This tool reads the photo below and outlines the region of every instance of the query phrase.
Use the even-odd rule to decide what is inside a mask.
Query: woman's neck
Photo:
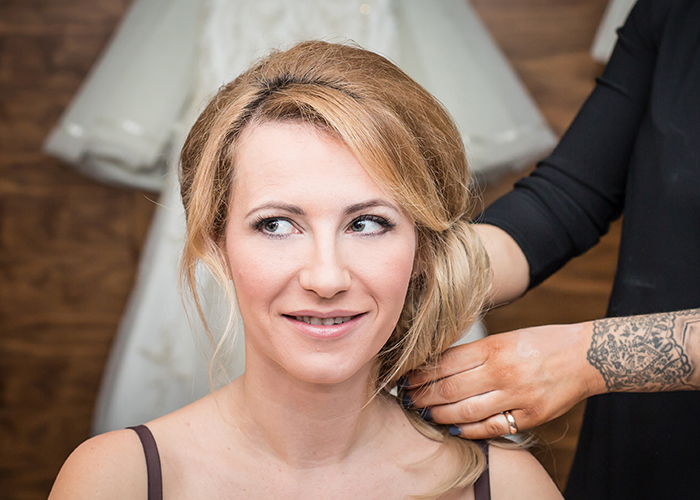
[[[372,366],[365,366],[349,379],[339,384],[319,384],[302,381],[292,376],[280,366],[263,357],[246,352],[246,374],[234,382],[233,411],[245,436],[259,451],[266,451],[289,465],[300,469],[337,464],[352,456],[355,451],[368,449],[364,444],[379,445],[389,420],[401,413],[400,409],[392,407],[382,396],[374,398],[368,403],[373,391],[371,382]]]

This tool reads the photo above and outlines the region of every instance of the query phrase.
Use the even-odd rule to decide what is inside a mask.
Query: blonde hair
[[[187,222],[186,240],[181,265],[181,277],[189,289],[200,316],[204,319],[197,291],[195,268],[200,260],[233,296],[219,243],[223,239],[234,174],[238,140],[245,128],[257,123],[288,121],[310,123],[347,145],[375,181],[390,192],[415,224],[418,242],[414,270],[400,318],[388,342],[378,354],[377,387],[383,389],[414,368],[436,361],[437,356],[455,342],[480,314],[488,287],[488,258],[468,220],[473,199],[465,150],[459,132],[443,106],[431,95],[387,59],[352,45],[309,41],[265,57],[218,92],[192,127],[181,154],[180,184]],[[473,483],[484,468],[484,456],[474,443],[449,436],[444,430],[424,422],[412,412],[407,412],[415,426],[427,436],[457,448],[463,456],[461,469],[434,494],[438,495]],[[207,332],[218,353],[229,341],[227,332],[217,341],[207,327]]]

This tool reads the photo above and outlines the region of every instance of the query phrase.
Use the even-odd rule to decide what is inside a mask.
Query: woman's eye
[[[257,229],[266,234],[283,236],[291,234],[295,232],[295,228],[291,222],[284,219],[274,218],[260,221]]]
[[[375,216],[364,216],[351,222],[349,229],[352,232],[366,234],[378,234],[382,233],[392,226],[386,219]]]

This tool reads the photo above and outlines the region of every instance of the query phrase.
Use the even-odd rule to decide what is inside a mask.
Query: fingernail
[[[433,421],[430,408],[422,408],[419,412],[419,416],[423,419],[429,422]]]
[[[413,407],[414,403],[410,395],[408,394],[403,394],[402,397],[402,405],[405,409],[409,409]]]
[[[460,436],[462,432],[460,428],[459,427],[455,425],[451,425],[448,431],[451,436]]]
[[[401,390],[408,388],[410,385],[408,379],[408,378],[405,374],[398,379],[397,384],[398,389]]]

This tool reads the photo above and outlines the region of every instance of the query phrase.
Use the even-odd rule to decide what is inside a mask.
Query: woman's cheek
[[[372,282],[374,289],[381,290],[384,297],[396,297],[402,305],[413,268],[414,256],[414,247],[412,239],[389,245],[383,249],[375,249],[360,258],[361,263],[358,267],[366,282]]]
[[[295,273],[299,263],[298,249],[294,249],[292,245],[281,245],[277,242],[268,242],[277,244],[254,245],[249,247],[239,246],[230,249],[229,259],[232,267],[232,274],[238,295],[243,292],[252,293],[256,296],[265,297],[276,291],[280,284],[288,281]]]

